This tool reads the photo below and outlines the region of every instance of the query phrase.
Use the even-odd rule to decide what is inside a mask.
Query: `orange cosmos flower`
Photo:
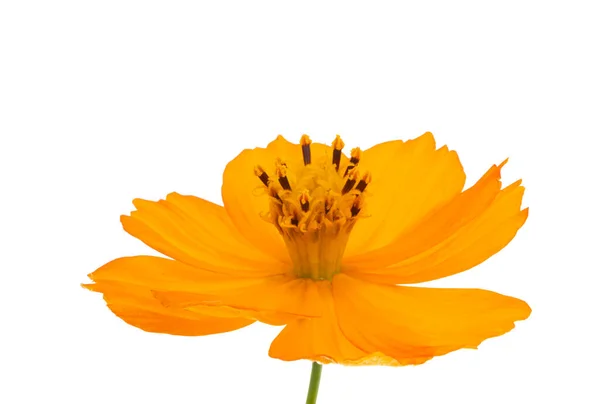
[[[158,202],[135,199],[136,210],[120,219],[127,232],[172,259],[142,256],[115,259],[89,275],[95,283],[84,286],[102,293],[110,309],[126,322],[145,331],[194,336],[231,331],[258,321],[285,327],[271,345],[269,356],[285,360],[309,359],[323,363],[404,365],[417,364],[461,348],[475,348],[485,339],[506,333],[530,314],[530,307],[521,300],[484,290],[397,286],[434,280],[470,269],[505,247],[527,219],[528,209],[520,210],[524,189],[518,181],[502,189],[499,172],[504,163],[492,166],[475,185],[463,191],[465,175],[457,154],[446,147],[436,148],[433,136],[428,132],[415,140],[386,142],[363,151],[355,147],[348,158],[342,152],[344,144],[338,135],[331,146],[314,143],[304,134],[299,144],[292,144],[280,136],[266,147],[243,151],[225,168],[222,191],[224,207],[196,197],[173,193]]]

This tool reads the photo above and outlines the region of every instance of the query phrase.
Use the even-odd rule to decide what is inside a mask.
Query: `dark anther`
[[[361,211],[362,205],[362,200],[358,195],[354,200],[350,209],[350,212],[352,217],[356,217],[359,213]]]
[[[355,168],[355,165],[350,164],[346,169],[345,174],[344,172],[344,177],[346,177],[350,171],[351,170]]]
[[[274,187],[270,187],[269,190],[269,195],[274,198],[280,202],[282,202],[282,201],[277,192],[275,188]]]
[[[307,201],[301,201],[301,203],[300,205],[303,212],[308,212],[309,210],[309,202]]]
[[[336,170],[339,170],[339,168],[341,160],[342,150],[344,146],[344,143],[338,134],[336,137],[332,144],[333,150],[332,164],[334,164],[336,168]]]
[[[350,162],[345,172],[344,177],[354,168],[357,166],[360,160],[362,153],[361,149],[359,148],[355,148],[351,150],[351,155]]]
[[[303,212],[309,212],[309,208],[310,192],[306,189],[301,192],[298,199]]]
[[[356,187],[357,190],[361,192],[362,192],[366,189],[367,185],[367,182],[363,179],[361,179]]]
[[[345,194],[352,190],[356,182],[356,180],[352,178],[349,178],[346,182],[342,190],[342,194]]]
[[[276,173],[279,178],[279,182],[283,189],[286,190],[290,191],[291,187],[288,179],[286,173],[287,175],[287,165],[279,160],[276,163]]]
[[[301,138],[300,142],[302,149],[303,158],[304,164],[305,165],[311,164],[311,151],[310,147],[311,141],[308,135],[304,134]]]
[[[341,159],[341,150],[334,149],[333,151],[333,155],[332,162],[335,166],[337,171],[338,169],[339,171],[339,167]]]
[[[288,179],[287,176],[284,176],[279,178],[279,182],[283,189],[286,190],[290,191],[291,189],[291,187]]]
[[[306,144],[308,145],[302,145],[302,149],[304,165],[312,164],[311,163],[311,155],[310,144]]]
[[[261,181],[265,186],[268,186],[269,178],[268,174],[259,166],[256,166],[254,172],[255,170],[255,174]]]
[[[369,183],[371,182],[372,178],[370,173],[368,172],[363,175],[363,176],[356,187],[357,190],[363,193]]]
[[[259,177],[259,178],[264,185],[267,186],[268,186],[269,177],[267,173],[265,172],[263,172]]]
[[[358,179],[359,175],[358,170],[356,169],[352,169],[349,173],[349,175],[343,188],[341,193],[344,195],[345,194],[352,190]]]

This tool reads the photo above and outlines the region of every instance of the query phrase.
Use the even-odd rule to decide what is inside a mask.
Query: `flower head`
[[[271,345],[270,356],[286,360],[309,359],[324,363],[414,365],[461,348],[475,348],[485,339],[506,333],[514,327],[514,322],[529,317],[530,307],[522,300],[479,289],[449,289],[403,286],[445,277],[474,267],[505,247],[527,219],[528,210],[520,207],[524,189],[518,181],[502,189],[500,171],[505,162],[491,167],[473,186],[463,191],[465,175],[456,153],[444,146],[438,149],[430,132],[414,140],[385,142],[364,151],[354,147],[349,158],[343,154],[344,143],[338,135],[330,146],[313,142],[304,134],[298,144],[292,144],[280,136],[266,147],[243,151],[225,168],[222,191],[223,207],[193,196],[171,194],[159,202],[133,200],[136,210],[120,219],[126,231],[171,259],[142,256],[115,259],[89,275],[95,283],[84,286],[102,293],[110,309],[126,322],[147,331],[183,335],[203,335],[234,330],[258,321],[285,327]]]

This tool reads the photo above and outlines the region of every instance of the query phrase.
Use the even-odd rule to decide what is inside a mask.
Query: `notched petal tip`
[[[89,284],[81,283],[80,286],[85,289],[96,292],[99,292],[99,290],[97,290],[97,284]],[[89,275],[88,275],[91,279],[91,274]]]
[[[291,146],[298,146],[298,144],[290,141],[281,134],[278,134],[276,138],[267,145],[267,149],[278,145]],[[261,149],[263,148],[259,148],[257,149]]]
[[[169,201],[171,199],[176,199],[185,197],[185,195],[183,195],[175,191],[171,191],[173,192],[168,193],[165,199],[167,201]]]
[[[131,215],[136,211],[132,211],[129,216],[124,214],[120,216],[120,222],[123,228],[127,231],[126,225],[127,226],[133,219]]]
[[[136,198],[132,200],[132,203],[136,209],[138,211],[144,208],[144,206],[148,206],[149,204],[154,203],[154,202],[141,198]]]
[[[519,313],[514,317],[514,321],[521,321],[525,320],[531,316],[532,310],[531,306],[525,301],[514,297],[503,295],[512,302],[512,306],[516,313]]]
[[[519,319],[515,321],[520,321],[525,320],[529,318],[532,312],[532,309],[530,305],[524,301],[521,301],[523,306],[523,316]]]
[[[414,139],[410,140],[411,141],[417,141],[421,142],[425,144],[430,148],[432,149],[436,149],[436,141],[434,136],[431,131],[430,133],[429,131],[424,133],[420,136]]]
[[[507,188],[507,189],[511,187],[518,187],[522,185],[522,179],[519,179],[517,180],[505,188]],[[524,186],[523,187],[524,189]]]

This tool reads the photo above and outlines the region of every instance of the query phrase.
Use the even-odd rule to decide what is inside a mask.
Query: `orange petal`
[[[431,133],[426,133],[418,138],[404,142],[399,140],[379,144],[365,151],[360,162],[361,169],[372,173],[372,181],[367,188],[366,211],[369,217],[359,220],[353,230],[344,256],[349,257],[386,246],[407,230],[420,221],[434,209],[444,204],[461,192],[465,181],[464,171],[456,153],[445,146],[436,150],[435,141]]]
[[[355,346],[342,334],[336,318],[330,284],[322,289],[319,297],[322,308],[322,317],[316,318],[303,318],[292,321],[284,328],[272,343],[269,352],[271,357],[287,361],[306,359],[323,363],[335,363],[347,365],[395,365],[399,364],[396,360],[379,353],[373,354],[368,354]]]
[[[405,284],[423,282],[444,277],[461,272],[481,263],[499,251],[510,242],[527,218],[528,210],[519,210],[524,190],[519,181],[500,191],[500,167],[494,166],[479,182],[423,222],[414,230],[380,251],[348,263],[347,273],[363,279],[394,284]]]
[[[220,313],[218,308],[213,309],[212,312],[196,313],[181,309],[166,308],[152,296],[151,291],[147,288],[140,286],[115,282],[102,282],[97,284],[83,285],[88,289],[102,293],[107,304],[111,311],[127,323],[148,332],[163,333],[175,335],[196,336],[220,333],[235,330],[247,326],[255,321],[251,319],[238,317],[224,316]]]
[[[298,280],[282,275],[267,277],[238,277],[207,271],[168,259],[146,256],[120,258],[110,262],[88,276],[102,287],[105,283],[117,284],[123,289],[140,287],[147,291],[157,302],[166,301],[163,305],[177,311],[192,306],[207,306],[189,310],[192,312],[223,317],[241,316],[276,324],[284,324],[287,318],[298,316],[312,316],[320,314],[314,306],[309,304],[316,291],[308,280]],[[191,297],[197,298],[193,304],[188,302]],[[211,306],[218,309],[206,311]],[[185,297],[187,305],[180,301]]]
[[[271,324],[279,325],[300,317],[317,317],[321,315],[322,309],[319,303],[319,291],[327,282],[318,282],[308,279],[300,279],[290,276],[276,276],[262,279],[258,282],[215,292],[157,291],[153,294],[167,307],[186,308],[192,309],[197,306],[223,306],[241,310],[247,313],[256,313],[252,318]]]
[[[345,267],[349,270],[364,269],[368,271],[371,267],[385,267],[420,254],[438,243],[447,239],[450,235],[486,210],[496,197],[501,188],[500,175],[500,167],[493,165],[475,185],[453,198],[440,208],[433,210],[424,218],[384,247],[362,254],[344,259]]]
[[[135,256],[118,258],[104,265],[89,275],[90,279],[96,282],[114,282],[142,286],[152,290],[201,291],[219,291],[251,285],[261,282],[263,278],[257,277],[237,277],[205,270],[169,259],[150,256]]]
[[[344,335],[356,346],[367,353],[382,353],[397,360],[401,364],[417,364],[461,348],[475,348],[483,341],[488,338],[501,335],[513,329],[515,321],[526,319],[532,311],[526,303],[518,299],[479,289],[445,289],[421,288],[376,284],[355,279],[339,273],[333,280],[333,297],[340,327]]]
[[[252,244],[265,253],[286,262],[290,260],[281,236],[273,225],[264,219],[269,210],[269,197],[260,181],[254,173],[254,168],[259,164],[270,176],[274,176],[274,168],[276,159],[280,157],[286,164],[289,179],[293,186],[296,174],[303,166],[302,150],[300,145],[288,142],[280,135],[265,148],[246,149],[229,163],[224,172],[223,179],[222,196],[225,207],[233,223],[237,228]],[[331,158],[331,147],[316,143],[311,143],[313,160],[326,157]],[[346,164],[347,158],[342,155],[342,164]]]
[[[166,199],[155,202],[139,199],[133,200],[137,210],[132,212],[130,216],[122,216],[121,221],[126,231],[161,253],[191,265],[218,272],[233,274],[246,274],[250,276],[269,275],[286,272],[290,269],[289,258],[283,262],[256,249],[236,230],[223,207],[193,196],[186,196],[171,192]]]

